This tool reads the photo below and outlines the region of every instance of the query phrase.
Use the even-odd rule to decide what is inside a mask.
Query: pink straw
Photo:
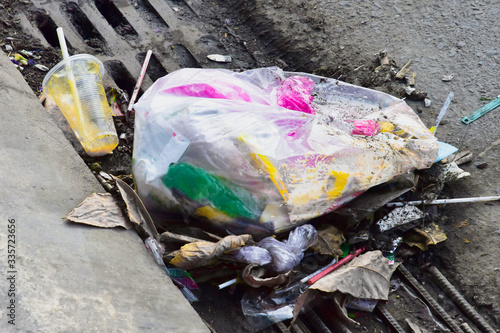
[[[311,285],[320,279],[341,266],[350,261],[355,257],[365,250],[364,248],[359,248],[361,249],[356,250],[354,254],[350,254],[345,257],[342,259],[337,263],[329,267],[315,276],[308,280],[308,284]]]
[[[138,79],[128,106],[128,112],[131,112],[134,103],[137,97],[138,93],[143,81],[150,58],[152,54],[152,50],[148,50],[143,64],[141,70],[140,75]]]

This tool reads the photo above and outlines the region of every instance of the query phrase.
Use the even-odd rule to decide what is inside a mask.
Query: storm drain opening
[[[49,44],[53,47],[57,48],[59,47],[59,43],[56,30],[57,26],[50,16],[46,14],[41,12],[36,12],[34,19],[37,27],[44,37]],[[66,39],[66,42],[69,49],[71,46]]]
[[[138,5],[135,6],[137,11],[147,24],[152,29],[156,31],[168,31],[170,27],[162,18],[161,16],[148,0],[138,0],[134,2]]]
[[[110,60],[104,62],[105,69],[108,74],[113,80],[119,88],[127,92],[131,96],[135,87],[136,83],[136,78],[133,77],[123,64],[123,63],[117,60]],[[143,94],[143,90],[140,88],[138,96],[139,98]]]
[[[108,49],[104,38],[93,25],[83,11],[79,8],[77,4],[73,2],[69,2],[64,6],[65,10],[68,14],[71,22],[75,27],[77,31],[84,40],[87,45],[92,48],[97,52],[105,53],[109,55],[110,51]]]
[[[181,68],[201,68],[201,66],[195,58],[191,53],[184,45],[180,44],[176,44],[172,46],[173,54],[174,58]]]
[[[95,0],[95,4],[98,10],[119,35],[124,36],[138,36],[138,32],[134,29],[116,6],[114,2],[110,0]]]
[[[168,74],[168,72],[162,65],[154,53],[151,56],[146,72],[147,75],[154,81],[155,81],[164,76]],[[141,65],[144,61],[146,56],[146,52],[141,52],[143,53],[139,53],[136,57],[137,60]]]

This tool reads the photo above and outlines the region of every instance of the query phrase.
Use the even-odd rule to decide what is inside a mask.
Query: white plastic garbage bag
[[[139,194],[147,206],[169,210],[180,210],[222,225],[232,233],[248,233],[244,225],[271,225],[270,233],[282,231],[334,210],[373,186],[386,182],[397,176],[415,169],[429,168],[436,158],[438,148],[436,139],[404,101],[380,92],[347,84],[336,80],[302,73],[288,73],[276,68],[263,68],[242,72],[235,72],[219,69],[181,69],[156,81],[134,106],[136,112],[133,172]]]

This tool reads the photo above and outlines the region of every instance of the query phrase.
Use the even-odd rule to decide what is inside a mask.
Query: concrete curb
[[[0,84],[0,192],[0,332],[209,332],[200,317],[156,263],[133,230],[102,229],[72,224],[60,219],[92,192],[105,192],[59,129],[52,123],[21,75],[5,55],[0,55],[0,69],[2,76]],[[8,322],[14,318],[15,326]]]

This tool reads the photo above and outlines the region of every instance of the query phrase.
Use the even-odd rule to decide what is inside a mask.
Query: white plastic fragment
[[[407,95],[411,95],[416,89],[412,87],[408,86],[407,86],[404,88]]]
[[[47,66],[39,64],[36,64],[33,66],[42,71],[47,71],[50,69]]]
[[[453,80],[454,76],[455,75],[443,75],[441,78],[443,82],[449,82]]]
[[[211,54],[206,57],[210,60],[217,62],[228,63],[232,61],[232,59],[230,55],[229,55]]]
[[[466,177],[470,176],[470,173],[465,171],[459,167],[456,163],[452,162],[451,162],[442,167],[441,172],[439,176],[439,180],[444,182],[453,181]]]
[[[11,45],[6,44],[5,47],[6,51],[13,51],[13,49]]]
[[[426,98],[424,100],[424,105],[427,109],[428,108],[431,106],[432,101],[430,99]]]
[[[414,221],[423,217],[423,212],[415,206],[407,206],[401,207],[396,208],[390,213],[380,220],[377,223],[381,232],[385,232],[386,231],[413,221]]]
[[[100,171],[99,173],[104,179],[108,180],[112,180],[112,177],[107,173],[103,171]]]

